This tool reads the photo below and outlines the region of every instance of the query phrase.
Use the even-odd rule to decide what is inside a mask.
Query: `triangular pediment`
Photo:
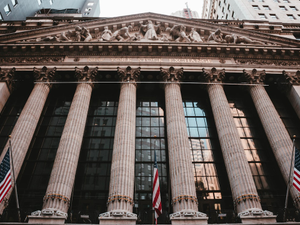
[[[141,42],[145,44],[145,42],[153,43],[190,43],[202,45],[228,45],[269,46],[274,45],[279,46],[296,47],[300,45],[298,41],[263,33],[232,27],[229,25],[222,25],[213,23],[213,21],[203,20],[194,20],[152,13],[134,14],[133,15],[110,18],[103,18],[81,22],[75,22],[65,25],[34,29],[27,31],[17,33],[7,34],[0,36],[0,43],[6,44],[11,43],[28,43],[32,44],[51,43],[91,42],[91,43],[102,42],[108,43],[125,42]]]

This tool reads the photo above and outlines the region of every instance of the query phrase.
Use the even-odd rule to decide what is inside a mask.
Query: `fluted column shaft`
[[[274,106],[265,89],[262,85],[258,85],[254,86],[250,86],[249,90],[258,114],[266,134],[274,154],[282,174],[284,178],[286,183],[288,183],[291,159],[292,155],[293,144],[291,139],[281,119]],[[292,197],[297,203],[297,207],[299,208],[299,195],[296,190],[293,186],[290,190]]]
[[[35,84],[35,85],[25,105],[11,134],[12,138],[11,140],[12,144],[12,152],[14,163],[15,178],[17,179],[18,176],[26,155],[33,136],[39,120],[45,103],[50,90],[50,86],[44,83],[40,84]],[[1,155],[0,160],[2,161],[3,158],[9,145],[8,141]],[[0,206],[0,214],[2,214],[4,207],[4,200]],[[5,200],[9,199],[12,191],[12,190],[6,195]]]
[[[296,113],[299,119],[300,117],[300,85],[292,85],[290,89],[290,90],[287,91],[287,96]]]
[[[236,126],[234,122],[226,96],[222,86],[219,84],[210,84],[208,87],[208,92],[211,104],[213,114],[224,159],[225,164],[231,188],[233,199],[238,213],[246,211],[250,209],[262,209],[257,191],[251,172]]]
[[[123,211],[132,212],[133,208],[134,182],[135,150],[135,141],[136,119],[136,85],[134,81],[129,83],[122,84],[120,94],[114,140],[112,161],[111,168],[110,185],[108,203],[108,211]]]
[[[6,103],[10,95],[10,91],[6,82],[0,82],[0,112],[2,112],[2,110]]]
[[[91,84],[86,83],[82,83],[77,85],[74,97],[70,109],[62,135],[56,155],[53,167],[47,189],[44,199],[43,210],[48,209],[54,209],[61,212],[66,213],[68,210],[77,167],[84,132],[86,123],[87,115],[89,107],[92,90]]]
[[[194,173],[192,167],[192,163],[189,142],[182,101],[180,86],[178,83],[165,84],[166,121],[167,121],[168,146],[169,152],[169,163],[171,184],[173,209],[174,213],[187,210],[198,211],[197,201],[194,177]]]

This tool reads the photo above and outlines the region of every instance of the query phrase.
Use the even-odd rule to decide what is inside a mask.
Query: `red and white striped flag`
[[[294,172],[293,181],[293,185],[300,193],[300,153],[298,149],[295,149],[295,155]]]
[[[10,150],[9,147],[3,159],[3,160],[0,165],[0,204],[4,198],[11,188],[12,187],[11,180],[10,160]]]
[[[160,194],[159,176],[157,166],[156,154],[154,150],[154,165],[153,182],[153,198],[152,205],[155,211],[155,224],[157,224],[157,219],[162,213],[161,195]]]

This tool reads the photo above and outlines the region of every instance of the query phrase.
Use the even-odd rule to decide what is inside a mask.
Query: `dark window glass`
[[[20,206],[23,219],[32,212],[42,208],[43,200],[43,196],[45,195],[53,164],[67,114],[61,114],[62,108],[68,112],[74,91],[74,88],[68,88],[61,86],[51,90],[49,94],[33,138],[32,140],[20,174],[18,178],[18,186]],[[10,201],[10,204],[7,210],[6,218],[11,218],[15,212],[15,206],[14,201]],[[17,221],[18,216],[14,216],[14,220]],[[15,196],[10,196],[12,200]]]
[[[249,95],[234,88],[227,88],[226,91],[229,104],[243,146],[253,177],[253,179],[265,209],[275,212],[280,212],[280,205],[283,199],[284,193],[284,185],[276,185],[276,181],[278,184],[278,179],[283,179],[277,175],[281,173],[280,172],[275,160],[271,149],[267,141],[267,137],[266,137],[252,101]],[[266,196],[272,196],[271,198]]]
[[[70,221],[78,223],[84,222],[80,217],[80,215],[89,215],[89,220],[93,223],[99,223],[98,217],[100,213],[103,213],[107,211],[107,204],[109,188],[111,164],[115,129],[118,106],[118,95],[119,91],[118,86],[116,86],[104,90],[94,89],[91,99],[90,104],[80,156],[76,175],[74,188],[73,203],[71,209],[73,213]]]

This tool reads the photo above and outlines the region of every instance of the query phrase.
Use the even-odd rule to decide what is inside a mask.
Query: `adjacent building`
[[[299,68],[300,42],[294,38],[300,28],[300,24],[224,20],[189,19],[150,13],[145,13],[112,18],[87,19],[81,18],[32,17],[24,22],[16,21],[13,25],[1,22],[0,47],[0,147],[2,160],[10,144],[9,139],[11,134],[11,146],[19,194],[21,217],[30,224],[94,223],[107,224],[153,224],[152,193],[154,151],[157,156],[163,211],[157,222],[163,224],[252,223],[257,224],[264,223],[275,224],[284,220],[283,209],[293,153],[293,141],[299,149],[300,125],[300,77]],[[1,221],[6,222],[17,221],[17,213],[13,188],[0,204]],[[300,194],[291,186],[286,217],[289,221],[299,221],[298,215]]]
[[[299,23],[300,18],[299,15],[300,5],[299,1],[291,0],[240,0],[210,0],[209,4],[205,0],[203,9],[202,18],[216,19],[229,20],[259,20],[273,22],[295,23]],[[209,6],[209,11],[207,14],[207,8]]]
[[[2,0],[0,3],[0,21],[20,21],[24,20],[28,17],[40,16],[41,15],[50,17],[57,16],[96,17],[100,16],[100,0],[74,0],[70,1],[48,0]]]

